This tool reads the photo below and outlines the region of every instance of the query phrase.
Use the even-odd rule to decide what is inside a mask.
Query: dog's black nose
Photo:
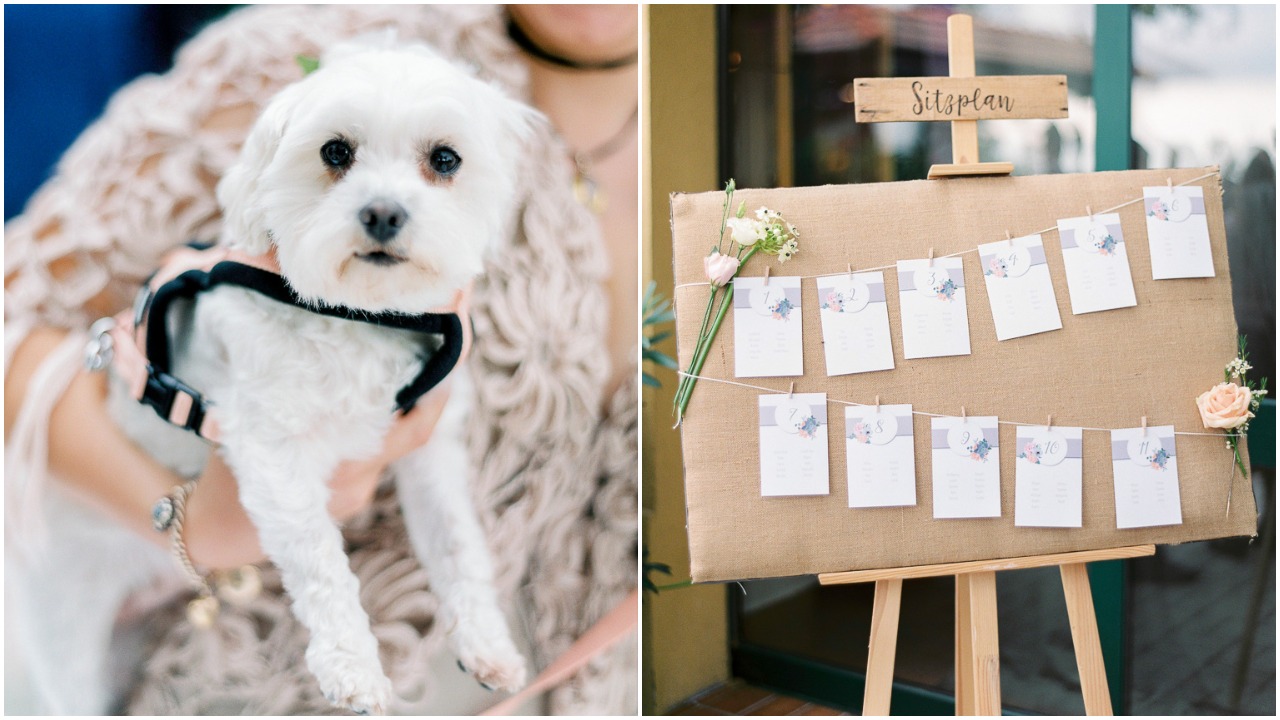
[[[407,211],[397,203],[385,200],[374,200],[359,211],[358,218],[368,236],[379,242],[387,242],[394,238],[408,219]]]

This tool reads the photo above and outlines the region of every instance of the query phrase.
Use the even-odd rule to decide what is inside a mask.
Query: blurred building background
[[[671,295],[667,194],[717,189],[732,176],[740,187],[797,186],[921,179],[932,164],[952,162],[947,123],[854,123],[854,77],[948,75],[945,18],[957,11],[973,15],[977,74],[1067,74],[1069,118],[979,123],[982,159],[1013,162],[1016,175],[1221,165],[1238,326],[1248,336],[1255,373],[1275,380],[1276,18],[1274,5],[785,6],[649,7],[650,71],[647,80],[649,123],[644,271]],[[1254,475],[1262,533],[1252,544],[1246,538],[1159,548],[1155,558],[1093,565],[1091,573],[1116,714],[1275,714],[1274,422],[1255,426],[1255,462],[1271,467]],[[667,712],[704,687],[732,678],[849,711],[859,711],[872,605],[872,585],[823,587],[810,576],[668,590],[645,595],[645,711]],[[1003,699],[1008,709],[1032,713],[1084,713],[1058,571],[1048,568],[1001,574],[998,586]],[[939,578],[905,582],[896,666],[895,713],[951,713],[953,681],[953,582]],[[688,577],[680,453],[666,410],[676,377],[660,374],[668,388],[645,391],[644,537],[650,560],[672,566],[671,583]]]
[[[206,24],[229,11],[231,6],[185,5],[6,5],[4,9],[4,217],[6,221],[21,212],[31,194],[51,175],[56,161],[87,125],[102,113],[114,90],[141,74],[161,72],[172,66],[174,50]]]

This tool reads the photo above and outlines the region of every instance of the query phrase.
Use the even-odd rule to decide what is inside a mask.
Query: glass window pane
[[[1132,136],[1136,168],[1222,166],[1223,197],[1237,325],[1248,338],[1253,375],[1275,379],[1276,111],[1276,10],[1274,5],[1142,5],[1135,8]],[[1157,557],[1134,564],[1130,624],[1133,641],[1131,711],[1135,714],[1275,714],[1275,602],[1274,555],[1265,544],[1241,538],[1160,548]],[[1270,482],[1256,482],[1259,506],[1274,502],[1274,474]],[[1248,626],[1245,619],[1256,589],[1261,589],[1261,616]],[[1254,640],[1251,654],[1242,659],[1241,650],[1250,634]],[[1231,696],[1238,680],[1239,700]],[[1264,522],[1274,523],[1274,510]]]

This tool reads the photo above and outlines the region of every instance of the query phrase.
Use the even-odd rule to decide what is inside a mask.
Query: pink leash
[[[482,712],[480,716],[508,716],[527,700],[563,683],[589,662],[627,635],[636,627],[638,620],[638,590],[633,590],[627,597],[583,634],[567,651],[548,666],[528,685],[514,695]]]

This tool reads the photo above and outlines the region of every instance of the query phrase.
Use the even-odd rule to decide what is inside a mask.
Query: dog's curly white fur
[[[447,302],[482,270],[486,258],[514,218],[519,148],[541,116],[426,49],[366,39],[326,53],[317,71],[277,95],[260,115],[236,164],[216,189],[224,211],[224,240],[258,254],[274,249],[287,282],[308,302],[416,314]],[[336,524],[327,513],[328,479],[341,461],[375,456],[392,422],[393,396],[415,375],[428,348],[407,333],[294,309],[240,288],[222,286],[200,296],[174,358],[175,374],[203,391],[219,410],[222,454],[238,479],[242,503],[259,531],[261,546],[280,570],[296,616],[312,633],[305,659],[328,700],[362,714],[388,710],[391,694]],[[525,681],[525,662],[513,643],[493,586],[490,554],[470,498],[465,419],[473,399],[464,367],[450,375],[450,399],[430,441],[395,464],[393,470],[411,541],[440,601],[438,617],[461,664],[486,686],[513,690]],[[196,473],[206,451],[195,437],[175,429],[124,396],[119,382],[114,383],[112,408],[127,433],[180,473]],[[117,603],[125,591],[103,594]],[[98,614],[109,624],[116,609]],[[104,711],[89,705],[75,711]]]

